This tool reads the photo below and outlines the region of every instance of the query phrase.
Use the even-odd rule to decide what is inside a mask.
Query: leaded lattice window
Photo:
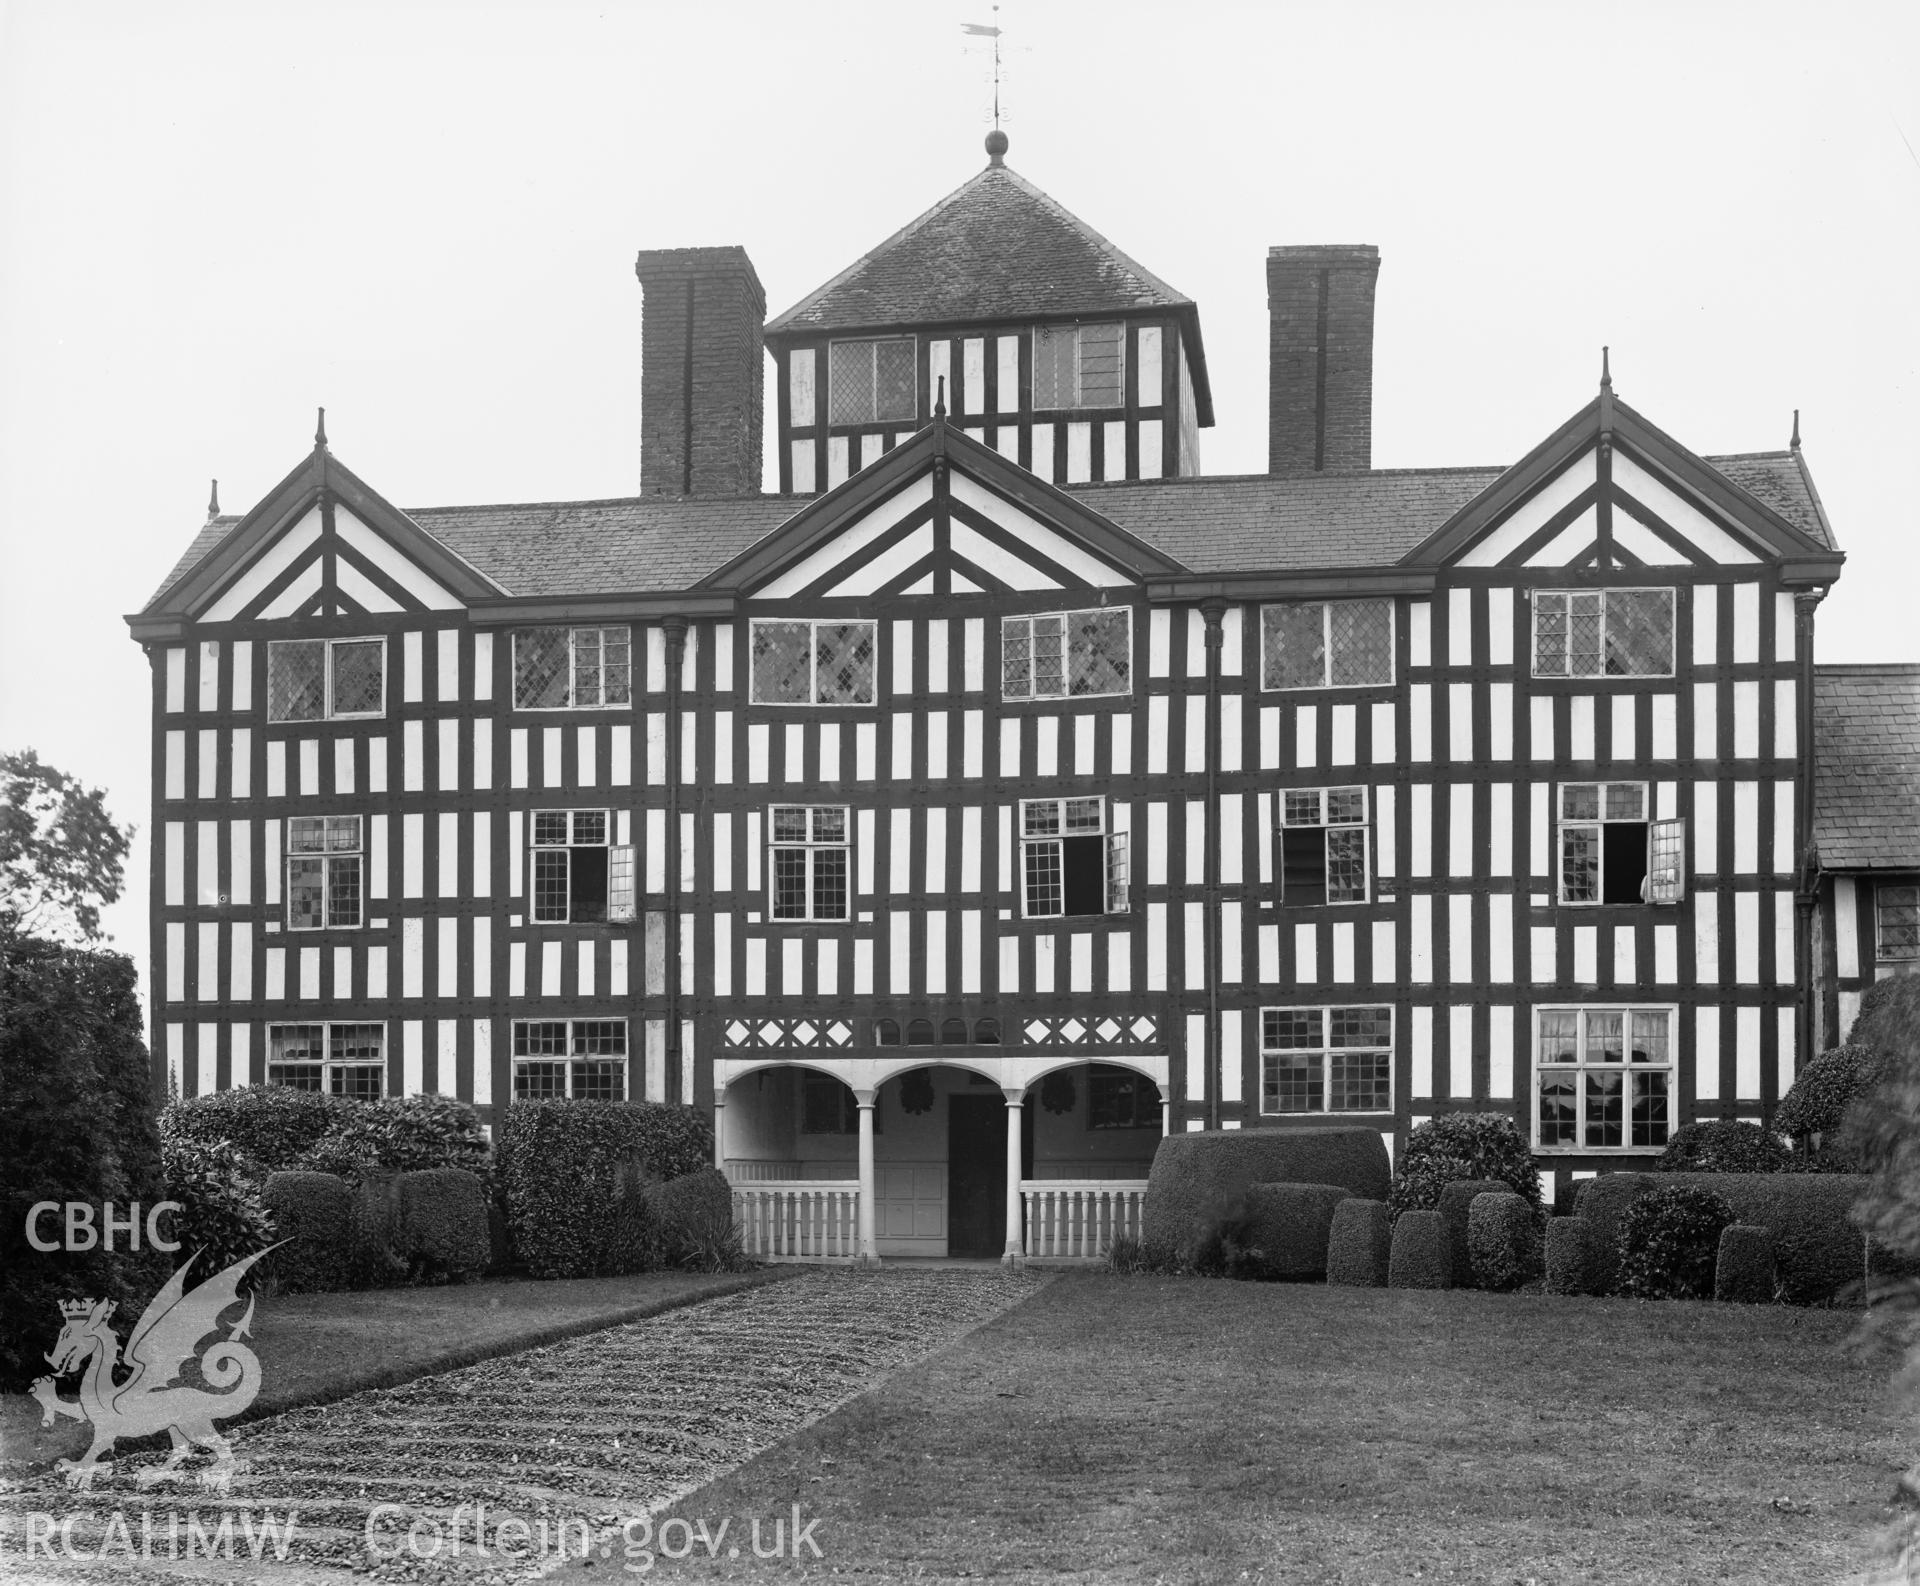
[[[1542,1150],[1657,1150],[1666,1147],[1670,1128],[1675,1010],[1669,1007],[1541,1007],[1536,1015],[1536,1148]]]
[[[1685,895],[1685,824],[1684,819],[1650,820],[1647,784],[1635,782],[1567,783],[1560,786],[1560,902],[1571,905],[1676,903]]]
[[[872,705],[878,666],[876,624],[870,621],[837,622],[783,619],[757,619],[751,622],[751,698],[754,703],[779,704]]]
[[[379,638],[270,641],[268,645],[268,720],[274,722],[377,717],[384,712],[384,640]]]
[[[1393,682],[1393,602],[1385,598],[1272,604],[1262,607],[1262,687],[1271,690],[1382,685]]]
[[[384,1025],[376,1023],[269,1024],[267,1083],[364,1100],[377,1100],[384,1094],[385,1066]]]
[[[357,816],[295,817],[287,821],[286,887],[289,931],[356,928],[362,923],[363,891],[362,819]]]
[[[1113,409],[1125,406],[1124,325],[1118,321],[1092,324],[1038,327],[1033,334],[1033,403],[1035,410]]]
[[[1125,694],[1131,691],[1132,614],[1129,608],[1100,608],[1082,611],[1004,618],[1002,629],[1003,696],[1008,699],[1043,699]]]
[[[1129,905],[1129,833],[1124,825],[1125,805],[1113,807],[1111,827],[1105,798],[1095,797],[1023,800],[1020,807],[1022,902],[1025,917],[1066,917],[1128,912]]]
[[[1669,676],[1674,670],[1675,595],[1672,589],[1612,589],[1592,591],[1538,591],[1533,598],[1534,632],[1534,677]]]
[[[626,706],[632,703],[632,651],[630,626],[547,627],[515,631],[513,640],[514,704],[518,709],[587,709]]]
[[[1920,957],[1920,885],[1878,883],[1875,887],[1877,959],[1886,962],[1910,961]]]
[[[611,814],[605,809],[534,811],[531,820],[531,865],[532,919],[538,923],[590,924],[631,921],[635,916],[633,848],[614,841]]]
[[[1264,1008],[1261,1013],[1261,1109],[1264,1114],[1385,1112],[1392,1110],[1393,1010],[1387,1005]]]
[[[846,806],[773,806],[769,813],[769,857],[770,915],[773,920],[806,921],[845,921],[849,916],[849,824]]]
[[[1288,907],[1365,903],[1370,897],[1370,836],[1367,789],[1363,786],[1283,790],[1280,798],[1281,902]]]
[[[627,1025],[625,1019],[513,1020],[511,1034],[515,1099],[561,1099],[624,1100],[626,1095]]]
[[[913,337],[834,341],[829,348],[829,423],[836,425],[913,421],[917,415],[916,343]]]

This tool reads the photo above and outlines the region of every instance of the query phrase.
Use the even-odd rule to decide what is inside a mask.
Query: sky
[[[110,810],[139,828],[125,898],[105,915],[116,945],[146,963],[150,672],[126,628],[203,521],[212,477],[225,512],[245,512],[307,453],[321,404],[334,454],[400,507],[632,495],[639,480],[639,248],[743,244],[777,314],[978,171],[991,118],[991,54],[961,23],[1001,23],[1008,163],[1200,306],[1219,423],[1200,435],[1206,473],[1265,470],[1266,249],[1273,244],[1375,243],[1382,253],[1376,326],[1374,464],[1381,467],[1508,464],[1591,398],[1607,344],[1617,395],[1699,454],[1781,449],[1799,408],[1805,452],[1849,565],[1817,618],[1821,661],[1920,660],[1920,494],[1911,485],[1920,420],[1920,7],[1896,0],[1561,3],[1150,4],[1053,0],[722,5],[418,0],[130,4],[0,0],[0,749],[28,748],[107,791]]]

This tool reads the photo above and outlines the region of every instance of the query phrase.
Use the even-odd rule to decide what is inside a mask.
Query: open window
[[[1370,842],[1367,789],[1363,786],[1316,789],[1288,789],[1281,794],[1281,902],[1289,908],[1368,902],[1370,895]]]
[[[1130,693],[1131,684],[1132,613],[1126,606],[1003,618],[1002,627],[1003,698],[1010,699],[1058,699]]]
[[[1685,819],[1650,820],[1645,783],[1562,783],[1560,791],[1560,902],[1571,905],[1675,904],[1685,896]]]
[[[632,703],[631,628],[624,626],[549,627],[521,630],[513,634],[514,705],[520,709],[581,709],[626,706]]]
[[[609,811],[599,810],[550,810],[534,812],[532,842],[532,919],[538,923],[590,924],[633,921],[636,913],[633,847],[611,842],[612,826]]]
[[[1022,800],[1021,806],[1022,891],[1023,913],[1028,918],[1095,916],[1129,911],[1129,834],[1125,826],[1126,806],[1117,804],[1110,812],[1105,798],[1097,797]]]

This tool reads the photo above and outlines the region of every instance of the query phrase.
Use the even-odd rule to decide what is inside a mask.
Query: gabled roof
[[[1188,345],[1199,424],[1214,422],[1196,304],[1131,258],[1046,194],[997,160],[764,327],[769,342],[807,332],[900,329],[914,326],[1072,318],[1166,309],[1181,316]]]
[[[1815,665],[1814,731],[1816,760],[1814,838],[1823,869],[1920,869],[1920,664],[1885,663],[1858,665]]]

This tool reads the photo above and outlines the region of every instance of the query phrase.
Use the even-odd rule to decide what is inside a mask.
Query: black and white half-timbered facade
[[[1810,870],[1814,608],[1842,562],[1798,449],[1702,459],[1615,397],[1609,382],[1509,468],[1371,469],[1372,248],[1278,248],[1269,256],[1272,471],[1244,477],[1199,474],[1198,434],[1213,418],[1196,308],[1004,167],[1001,141],[984,172],[790,311],[765,324],[761,284],[738,248],[646,252],[643,491],[625,500],[400,511],[332,455],[325,439],[245,517],[211,519],[133,627],[154,668],[153,1024],[158,1061],[184,1092],[272,1081],[363,1095],[440,1090],[494,1115],[522,1096],[655,1098],[707,1106],[755,1248],[780,1255],[1090,1254],[1133,1218],[1162,1131],[1360,1122],[1389,1140],[1445,1109],[1510,1110],[1531,1132],[1543,1173],[1589,1173],[1644,1157],[1696,1116],[1764,1116],[1815,1041]],[[772,348],[779,494],[759,492],[764,348]]]

